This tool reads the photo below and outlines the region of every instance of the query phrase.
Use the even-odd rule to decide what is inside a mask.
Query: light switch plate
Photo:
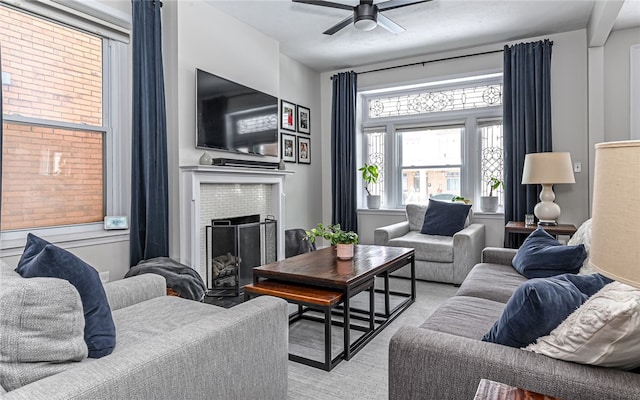
[[[128,220],[126,216],[104,216],[104,229],[107,230],[128,229]]]

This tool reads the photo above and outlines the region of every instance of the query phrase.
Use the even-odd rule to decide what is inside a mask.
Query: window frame
[[[502,104],[480,108],[463,110],[438,111],[422,114],[374,118],[368,116],[368,104],[370,100],[381,96],[412,95],[429,90],[449,90],[470,84],[481,85],[502,84],[503,80],[502,70],[479,73],[472,73],[461,77],[443,78],[412,85],[395,84],[389,88],[364,89],[359,91],[358,98],[360,111],[358,125],[362,145],[358,149],[359,160],[366,160],[368,147],[366,131],[377,129],[385,133],[384,156],[385,182],[383,203],[386,209],[402,209],[402,177],[400,165],[400,151],[396,132],[403,129],[424,128],[432,128],[463,125],[462,140],[461,195],[472,200],[473,205],[480,203],[481,187],[481,142],[479,126],[485,120],[502,120],[503,116]],[[366,203],[366,195],[361,189],[358,204],[361,209]],[[473,212],[481,212],[479,208]]]
[[[100,37],[102,42],[102,126],[75,123],[12,115],[2,115],[2,122],[25,124],[103,133],[103,209],[106,215],[129,215],[130,195],[130,159],[131,105],[130,53],[128,44],[105,33],[98,20],[91,24],[81,16],[76,17],[61,13],[40,3],[28,3],[26,7],[2,1],[2,6],[78,30]],[[20,254],[28,233],[46,237],[53,242],[75,242],[85,245],[116,242],[128,239],[129,231],[105,231],[103,221],[89,223],[20,229],[0,231],[0,256],[8,256]],[[101,12],[111,12],[121,17],[116,10],[112,10],[107,7],[101,7]]]

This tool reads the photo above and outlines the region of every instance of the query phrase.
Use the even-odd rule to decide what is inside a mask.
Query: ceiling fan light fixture
[[[372,30],[377,27],[377,10],[375,5],[369,4],[361,4],[356,6],[354,14],[354,27],[359,30],[364,31],[368,31]]]
[[[377,27],[377,23],[375,19],[371,18],[362,18],[360,19],[355,21],[354,24],[355,28],[362,31],[369,31],[374,29]]]

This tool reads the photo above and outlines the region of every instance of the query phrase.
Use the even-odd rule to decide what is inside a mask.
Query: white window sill
[[[30,232],[46,240],[63,248],[72,248],[127,241],[129,240],[129,230],[104,230],[102,223],[95,223],[75,226],[48,228],[27,230],[11,231],[0,233],[0,257],[16,256],[22,254],[26,241],[27,234]]]

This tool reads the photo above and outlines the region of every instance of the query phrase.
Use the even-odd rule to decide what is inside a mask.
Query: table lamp
[[[542,189],[540,196],[540,202],[535,205],[534,212],[539,221],[539,225],[547,226],[550,225],[557,225],[557,220],[561,213],[560,207],[554,202],[555,196],[552,188],[554,184],[575,183],[572,166],[571,158],[569,152],[545,152],[525,154],[522,180],[522,184],[542,184]]]
[[[640,211],[638,207],[640,198],[640,140],[633,141],[607,142],[595,145],[595,169],[593,193],[591,245],[589,263],[601,274],[620,282],[640,288]]]

